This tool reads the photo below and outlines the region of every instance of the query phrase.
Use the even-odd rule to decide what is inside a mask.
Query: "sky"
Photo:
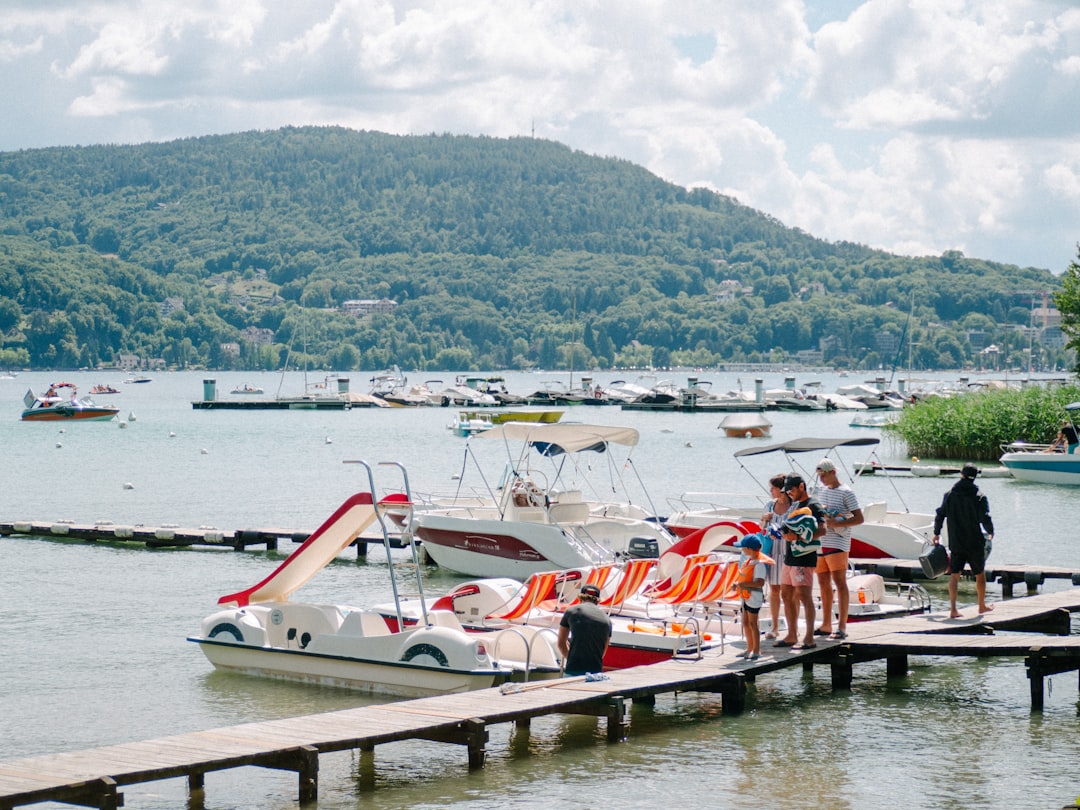
[[[625,159],[679,185],[710,188],[824,240],[854,242],[906,255],[925,256],[956,249],[971,257],[1063,272],[1077,257],[1080,226],[1080,3],[1074,0],[181,0],[6,0],[0,6],[0,151],[89,144],[125,144],[301,125],[334,125],[399,134],[441,133],[550,139],[592,155]]]

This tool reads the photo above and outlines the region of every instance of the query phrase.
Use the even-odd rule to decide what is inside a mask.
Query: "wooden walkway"
[[[310,536],[309,532],[278,528],[223,530],[213,527],[183,528],[172,525],[152,526],[115,524],[111,522],[77,523],[73,521],[0,521],[0,536],[15,535],[56,539],[74,539],[89,542],[139,543],[151,548],[185,547],[230,548],[239,551],[252,547],[263,547],[268,550],[277,550],[280,542],[302,543]],[[382,545],[382,536],[360,536],[353,544],[359,557],[366,556],[368,544]],[[390,543],[396,547],[405,547],[404,542],[392,536]]]
[[[998,603],[992,613],[953,620],[941,614],[851,624],[846,642],[820,642],[815,649],[797,652],[764,645],[762,658],[749,663],[735,657],[736,648],[729,644],[724,652],[611,672],[606,679],[591,682],[581,678],[508,685],[501,688],[235,726],[85,750],[0,761],[0,810],[47,801],[55,801],[114,810],[124,805],[121,786],[164,779],[187,778],[190,807],[202,807],[205,773],[250,765],[297,772],[300,802],[318,798],[319,754],[348,750],[373,751],[378,744],[413,739],[438,741],[465,746],[471,769],[484,766],[489,724],[513,722],[526,729],[532,717],[554,714],[582,714],[606,717],[608,740],[621,740],[627,733],[627,706],[630,701],[652,702],[657,694],[692,691],[721,693],[723,713],[738,713],[746,706],[747,684],[763,674],[795,666],[829,665],[834,688],[850,688],[855,664],[886,658],[889,675],[906,674],[908,655],[989,656],[1024,656],[1027,663],[1033,711],[1041,708],[1044,676],[1080,669],[1080,636],[1070,636],[1071,614],[1080,611],[1080,588]]]
[[[1080,586],[1080,571],[1068,568],[1037,565],[995,565],[988,562],[985,571],[988,584],[996,582],[1001,585],[1003,598],[1012,598],[1015,585],[1023,583],[1029,595],[1036,593],[1039,586],[1049,579],[1069,580],[1073,586]],[[854,559],[850,562],[855,569],[867,573],[877,573],[887,580],[909,583],[930,581],[925,575],[918,560],[893,559]],[[943,575],[935,581],[947,582],[948,576]],[[964,578],[973,579],[966,568]]]

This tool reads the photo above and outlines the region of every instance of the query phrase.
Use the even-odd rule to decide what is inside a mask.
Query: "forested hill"
[[[992,334],[1009,352],[1007,323],[1027,325],[1030,303],[1017,290],[1056,290],[1060,282],[1048,271],[995,264],[954,253],[919,260],[815,238],[718,194],[674,186],[625,161],[590,156],[550,141],[433,135],[404,137],[334,128],[306,128],[199,138],[158,144],[45,149],[0,154],[0,366],[83,367],[114,363],[119,353],[163,358],[173,366],[276,368],[289,350],[309,353],[311,365],[340,369],[401,367],[436,369],[637,365],[709,365],[724,361],[790,360],[799,350],[823,350],[826,363],[866,366],[894,360],[884,354],[904,332],[913,305],[918,367],[958,367],[972,357],[971,333]],[[357,316],[340,310],[345,301],[394,300],[395,311]]]

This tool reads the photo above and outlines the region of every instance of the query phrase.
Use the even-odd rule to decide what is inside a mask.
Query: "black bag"
[[[934,579],[948,571],[949,556],[944,546],[940,544],[932,544],[920,554],[919,561],[926,579]]]

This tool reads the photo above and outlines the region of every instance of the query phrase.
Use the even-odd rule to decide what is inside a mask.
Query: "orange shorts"
[[[827,550],[823,549],[818,555],[816,569],[816,573],[823,573],[846,570],[848,566],[849,552]]]

